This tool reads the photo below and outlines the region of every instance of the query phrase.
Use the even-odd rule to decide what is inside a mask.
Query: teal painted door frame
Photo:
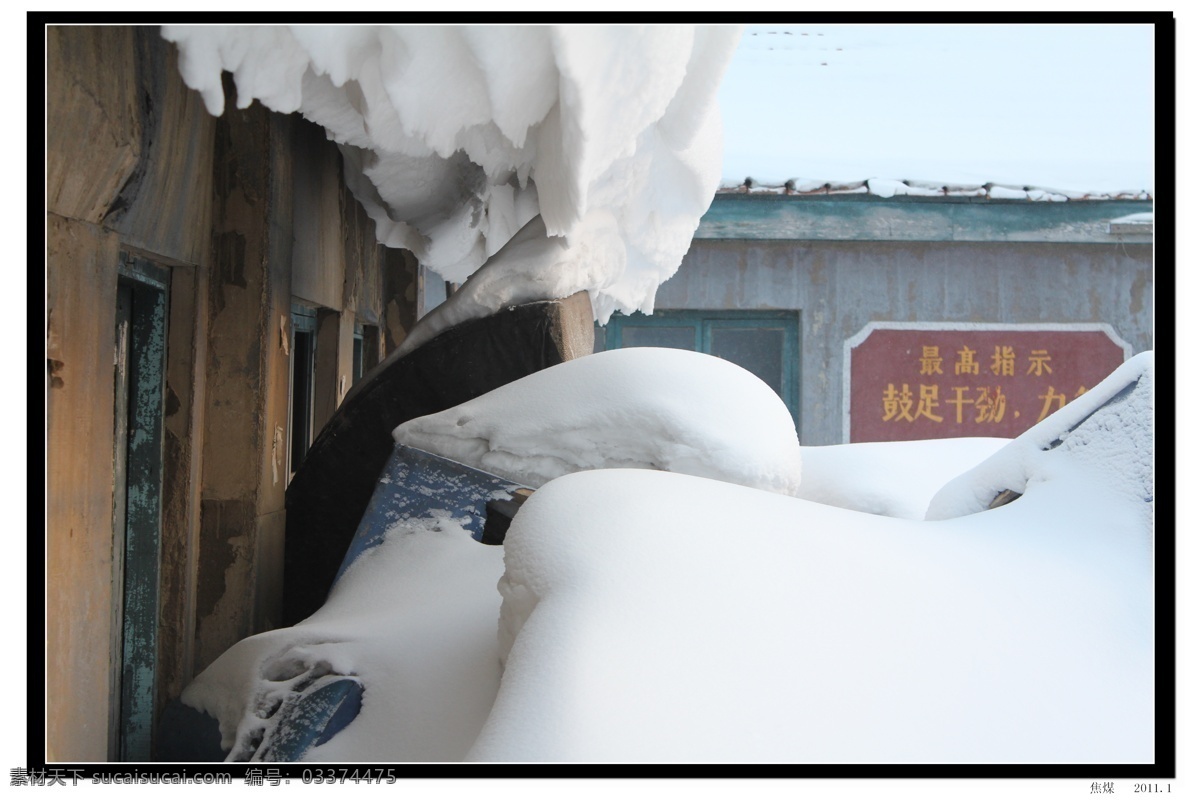
[[[115,370],[114,535],[114,555],[121,559],[118,569],[121,636],[118,756],[123,761],[149,761],[152,757],[156,687],[162,527],[163,444],[169,272],[143,260],[122,254],[118,280],[117,347]]]

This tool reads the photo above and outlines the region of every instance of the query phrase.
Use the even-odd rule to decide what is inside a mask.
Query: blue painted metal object
[[[272,735],[266,738],[256,760],[271,762],[298,761],[312,748],[327,742],[356,718],[361,709],[363,687],[356,678],[339,676],[327,682],[317,684],[304,693],[284,701],[277,713]]]
[[[311,749],[327,742],[352,722],[361,710],[363,691],[362,683],[355,676],[327,675],[311,683],[306,681],[275,699],[275,708],[266,719],[266,734],[251,734],[248,741],[241,736],[232,751],[222,748],[218,720],[177,700],[171,701],[163,712],[158,742],[158,760],[181,763],[186,762],[245,761],[282,762],[298,761]]]
[[[446,517],[469,520],[463,527],[471,530],[473,538],[482,542],[488,502],[492,500],[510,500],[520,485],[440,456],[398,443],[384,469],[355,535],[351,541],[334,581],[335,586],[351,564],[364,553],[382,542],[388,530],[402,521]]]

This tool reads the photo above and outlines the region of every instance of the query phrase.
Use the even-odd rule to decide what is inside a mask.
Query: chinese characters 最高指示
[[[882,391],[882,422],[914,423],[923,418],[935,423],[951,420],[956,424],[967,422],[984,425],[994,425],[1022,416],[1011,400],[1014,389],[997,383],[960,384],[957,380],[949,385],[919,382],[926,375],[932,380],[947,374],[943,371],[944,359],[938,345],[923,345],[917,358],[916,383],[890,381]],[[981,351],[965,345],[954,351],[953,376],[979,376],[986,380],[988,373],[999,379],[1027,376],[1038,377],[1053,376],[1052,356],[1046,348],[1031,348],[1025,356],[1026,369],[1020,374],[1017,369],[1019,358],[1016,347],[997,343],[983,362],[977,359]],[[1040,421],[1066,404],[1067,393],[1047,383],[1037,398],[1040,404],[1036,421]],[[1087,389],[1081,384],[1073,397],[1081,396]]]

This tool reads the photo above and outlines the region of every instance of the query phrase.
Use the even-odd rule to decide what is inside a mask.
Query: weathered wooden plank
[[[46,694],[59,701],[47,705],[47,759],[58,761],[103,761],[109,758],[110,679],[114,660],[112,632],[113,465],[114,425],[97,424],[95,413],[110,414],[114,404],[113,377],[116,283],[112,269],[118,258],[118,237],[86,224],[48,214],[46,292],[47,496],[54,499],[46,508],[47,621],[46,638]]]
[[[135,94],[133,28],[116,26],[51,26],[47,28],[47,96],[46,121],[47,211],[96,224],[105,217],[122,187],[132,175],[141,153],[141,121]]]
[[[104,224],[120,233],[124,244],[184,263],[204,264],[211,238],[214,118],[208,114],[198,93],[187,88],[180,78],[175,47],[162,39],[155,26],[133,28],[136,60],[136,91],[140,138],[137,164],[104,217]]]

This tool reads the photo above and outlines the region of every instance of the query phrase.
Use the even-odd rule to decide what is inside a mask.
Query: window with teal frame
[[[649,316],[638,313],[631,315],[614,314],[604,328],[597,328],[596,351],[641,346],[668,347],[706,353],[731,361],[748,370],[764,381],[780,396],[798,427],[799,389],[799,313],[792,311],[717,311],[661,310]]]

